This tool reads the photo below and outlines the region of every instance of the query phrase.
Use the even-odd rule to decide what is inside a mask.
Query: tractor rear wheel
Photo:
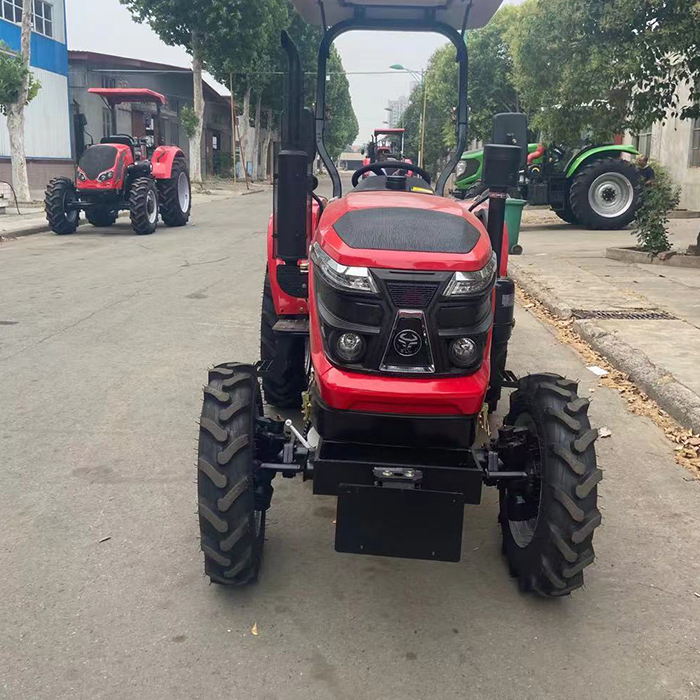
[[[258,577],[265,535],[265,513],[272,497],[271,474],[257,483],[254,458],[256,417],[262,414],[262,401],[256,372],[253,366],[230,363],[220,365],[209,371],[209,384],[205,387],[198,450],[198,509],[202,549],[205,557],[205,573],[213,583],[237,586],[253,583]]]
[[[143,177],[135,180],[132,185],[129,198],[131,223],[135,233],[139,235],[151,235],[156,230],[158,218],[158,191],[154,179],[147,177]]]
[[[118,217],[118,210],[106,207],[100,207],[86,210],[86,217],[90,224],[96,227],[108,227],[113,225],[116,221]]]
[[[158,185],[160,197],[160,214],[164,224],[171,227],[177,227],[186,225],[190,217],[191,209],[191,185],[186,162],[183,158],[175,158],[170,179],[159,181]]]
[[[621,229],[633,221],[637,206],[639,191],[639,174],[633,164],[620,158],[607,158],[595,161],[583,167],[576,175],[570,190],[570,206],[573,214],[582,225],[590,229]]]
[[[530,478],[522,482],[511,482],[501,489],[501,508],[499,518],[503,532],[504,549],[512,575],[517,577],[520,591],[533,591],[545,597],[564,596],[583,585],[583,569],[595,561],[592,542],[594,530],[601,522],[601,515],[597,507],[597,486],[603,474],[597,467],[594,443],[598,432],[591,429],[587,414],[589,401],[577,396],[577,383],[552,374],[540,374],[524,377],[511,397],[510,411],[504,424],[526,428],[527,434],[527,457],[524,464],[508,466],[529,472]]]
[[[74,233],[78,228],[80,215],[79,210],[66,211],[66,207],[68,203],[77,199],[76,189],[74,184],[69,178],[59,177],[50,181],[45,194],[45,209],[47,220],[52,231],[60,236]]]
[[[307,348],[307,339],[301,336],[279,333],[274,330],[274,325],[279,319],[275,309],[270,281],[269,272],[266,271],[263,294],[261,320],[261,361],[271,363],[270,369],[262,375],[263,390],[266,402],[279,408],[300,408],[302,404],[302,396],[308,385]]]

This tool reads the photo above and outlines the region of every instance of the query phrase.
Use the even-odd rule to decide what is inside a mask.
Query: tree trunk
[[[24,111],[28,96],[29,82],[29,75],[27,74],[24,79],[17,103],[6,105],[7,117],[7,123],[9,135],[13,186],[18,200],[24,202],[31,202],[25,148],[25,126]],[[33,0],[23,0],[23,9],[21,33],[21,54],[28,68],[30,66],[31,32],[33,12]]]
[[[192,43],[193,57],[192,63],[193,77],[194,109],[198,121],[194,135],[189,139],[190,151],[190,176],[192,183],[202,185],[202,141],[204,126],[204,114],[205,108],[203,92],[202,72],[203,64],[201,44],[198,35],[193,35]]]
[[[250,133],[250,113],[251,87],[247,87],[244,96],[241,118],[239,124],[239,133],[242,149],[243,170],[247,177],[248,170],[247,167],[247,160],[249,157],[252,162],[251,152]]]
[[[262,179],[267,179],[269,175],[268,169],[269,161],[269,147],[272,139],[273,119],[273,113],[271,109],[267,109],[266,133],[261,152],[262,173],[261,176]]]
[[[253,135],[253,144],[251,153],[252,165],[252,178],[255,182],[258,178],[260,157],[260,139],[262,112],[262,98],[261,94],[258,94],[256,99],[255,120],[255,125]]]

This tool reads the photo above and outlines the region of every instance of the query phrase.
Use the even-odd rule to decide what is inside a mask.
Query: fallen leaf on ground
[[[609,437],[613,434],[612,433],[608,428],[604,427],[603,427],[598,430],[598,434],[600,438],[605,438]]]
[[[259,632],[257,624],[257,622],[255,622],[251,630],[251,633],[255,636],[259,636]]]
[[[103,543],[107,541],[111,540],[111,536],[107,536],[99,540],[99,543]]]

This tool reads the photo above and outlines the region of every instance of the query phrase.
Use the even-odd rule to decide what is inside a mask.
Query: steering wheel
[[[384,161],[366,165],[355,171],[352,177],[352,187],[357,187],[361,176],[368,172],[373,172],[377,175],[386,175],[385,168],[390,168],[395,171],[398,170],[409,171],[415,173],[429,185],[431,182],[431,176],[426,170],[413,164],[402,161]]]

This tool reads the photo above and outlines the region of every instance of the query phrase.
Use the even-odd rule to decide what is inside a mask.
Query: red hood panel
[[[492,252],[490,242],[483,224],[459,201],[427,194],[385,191],[350,192],[347,196],[328,204],[322,216],[315,237],[327,253],[340,263],[348,265],[392,269],[417,270],[456,270],[469,271],[481,269],[489,260]],[[335,223],[347,213],[371,208],[399,208],[438,212],[462,218],[479,231],[480,237],[474,248],[467,253],[423,252],[351,248],[342,240],[333,227]],[[426,231],[426,236],[439,235],[439,231]]]

